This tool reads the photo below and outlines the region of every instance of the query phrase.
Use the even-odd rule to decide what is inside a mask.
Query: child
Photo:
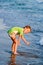
[[[24,34],[29,34],[27,33],[31,32],[31,27],[27,25],[28,26],[22,27],[24,28],[18,27],[14,27],[9,30],[8,31],[9,36],[13,42],[12,47],[12,53],[17,54],[19,54],[17,52],[17,48],[20,44],[20,39],[22,39],[28,46],[29,42],[28,43],[24,37]],[[16,35],[18,35],[18,39],[17,40]]]

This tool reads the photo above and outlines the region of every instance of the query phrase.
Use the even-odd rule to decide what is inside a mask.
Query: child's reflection
[[[9,62],[8,65],[16,65],[16,55],[12,54],[11,53],[11,57]]]

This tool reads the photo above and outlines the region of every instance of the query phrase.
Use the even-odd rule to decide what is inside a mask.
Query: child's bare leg
[[[22,46],[21,45],[18,41],[18,46]]]
[[[17,51],[18,44],[16,39],[16,42],[13,42],[12,47],[12,51],[14,54],[18,54]]]
[[[17,39],[16,38],[16,42],[19,47],[21,45],[19,40]]]
[[[14,54],[14,43],[12,43],[12,45],[11,49]]]
[[[18,54],[17,51],[18,44],[16,42],[14,45],[14,54]]]
[[[14,54],[18,54],[17,53],[18,42],[15,35],[13,34],[9,36],[11,37],[9,38],[11,38],[13,42],[12,47],[12,51]]]

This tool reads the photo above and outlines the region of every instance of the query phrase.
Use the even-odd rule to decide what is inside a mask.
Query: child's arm
[[[21,36],[22,40],[28,45],[31,43],[27,42],[27,40],[23,37],[25,36]]]

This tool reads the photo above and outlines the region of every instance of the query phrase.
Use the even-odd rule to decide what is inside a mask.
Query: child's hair
[[[28,27],[31,31],[31,27],[28,25],[27,25],[24,27],[22,28],[27,28],[28,30]]]

